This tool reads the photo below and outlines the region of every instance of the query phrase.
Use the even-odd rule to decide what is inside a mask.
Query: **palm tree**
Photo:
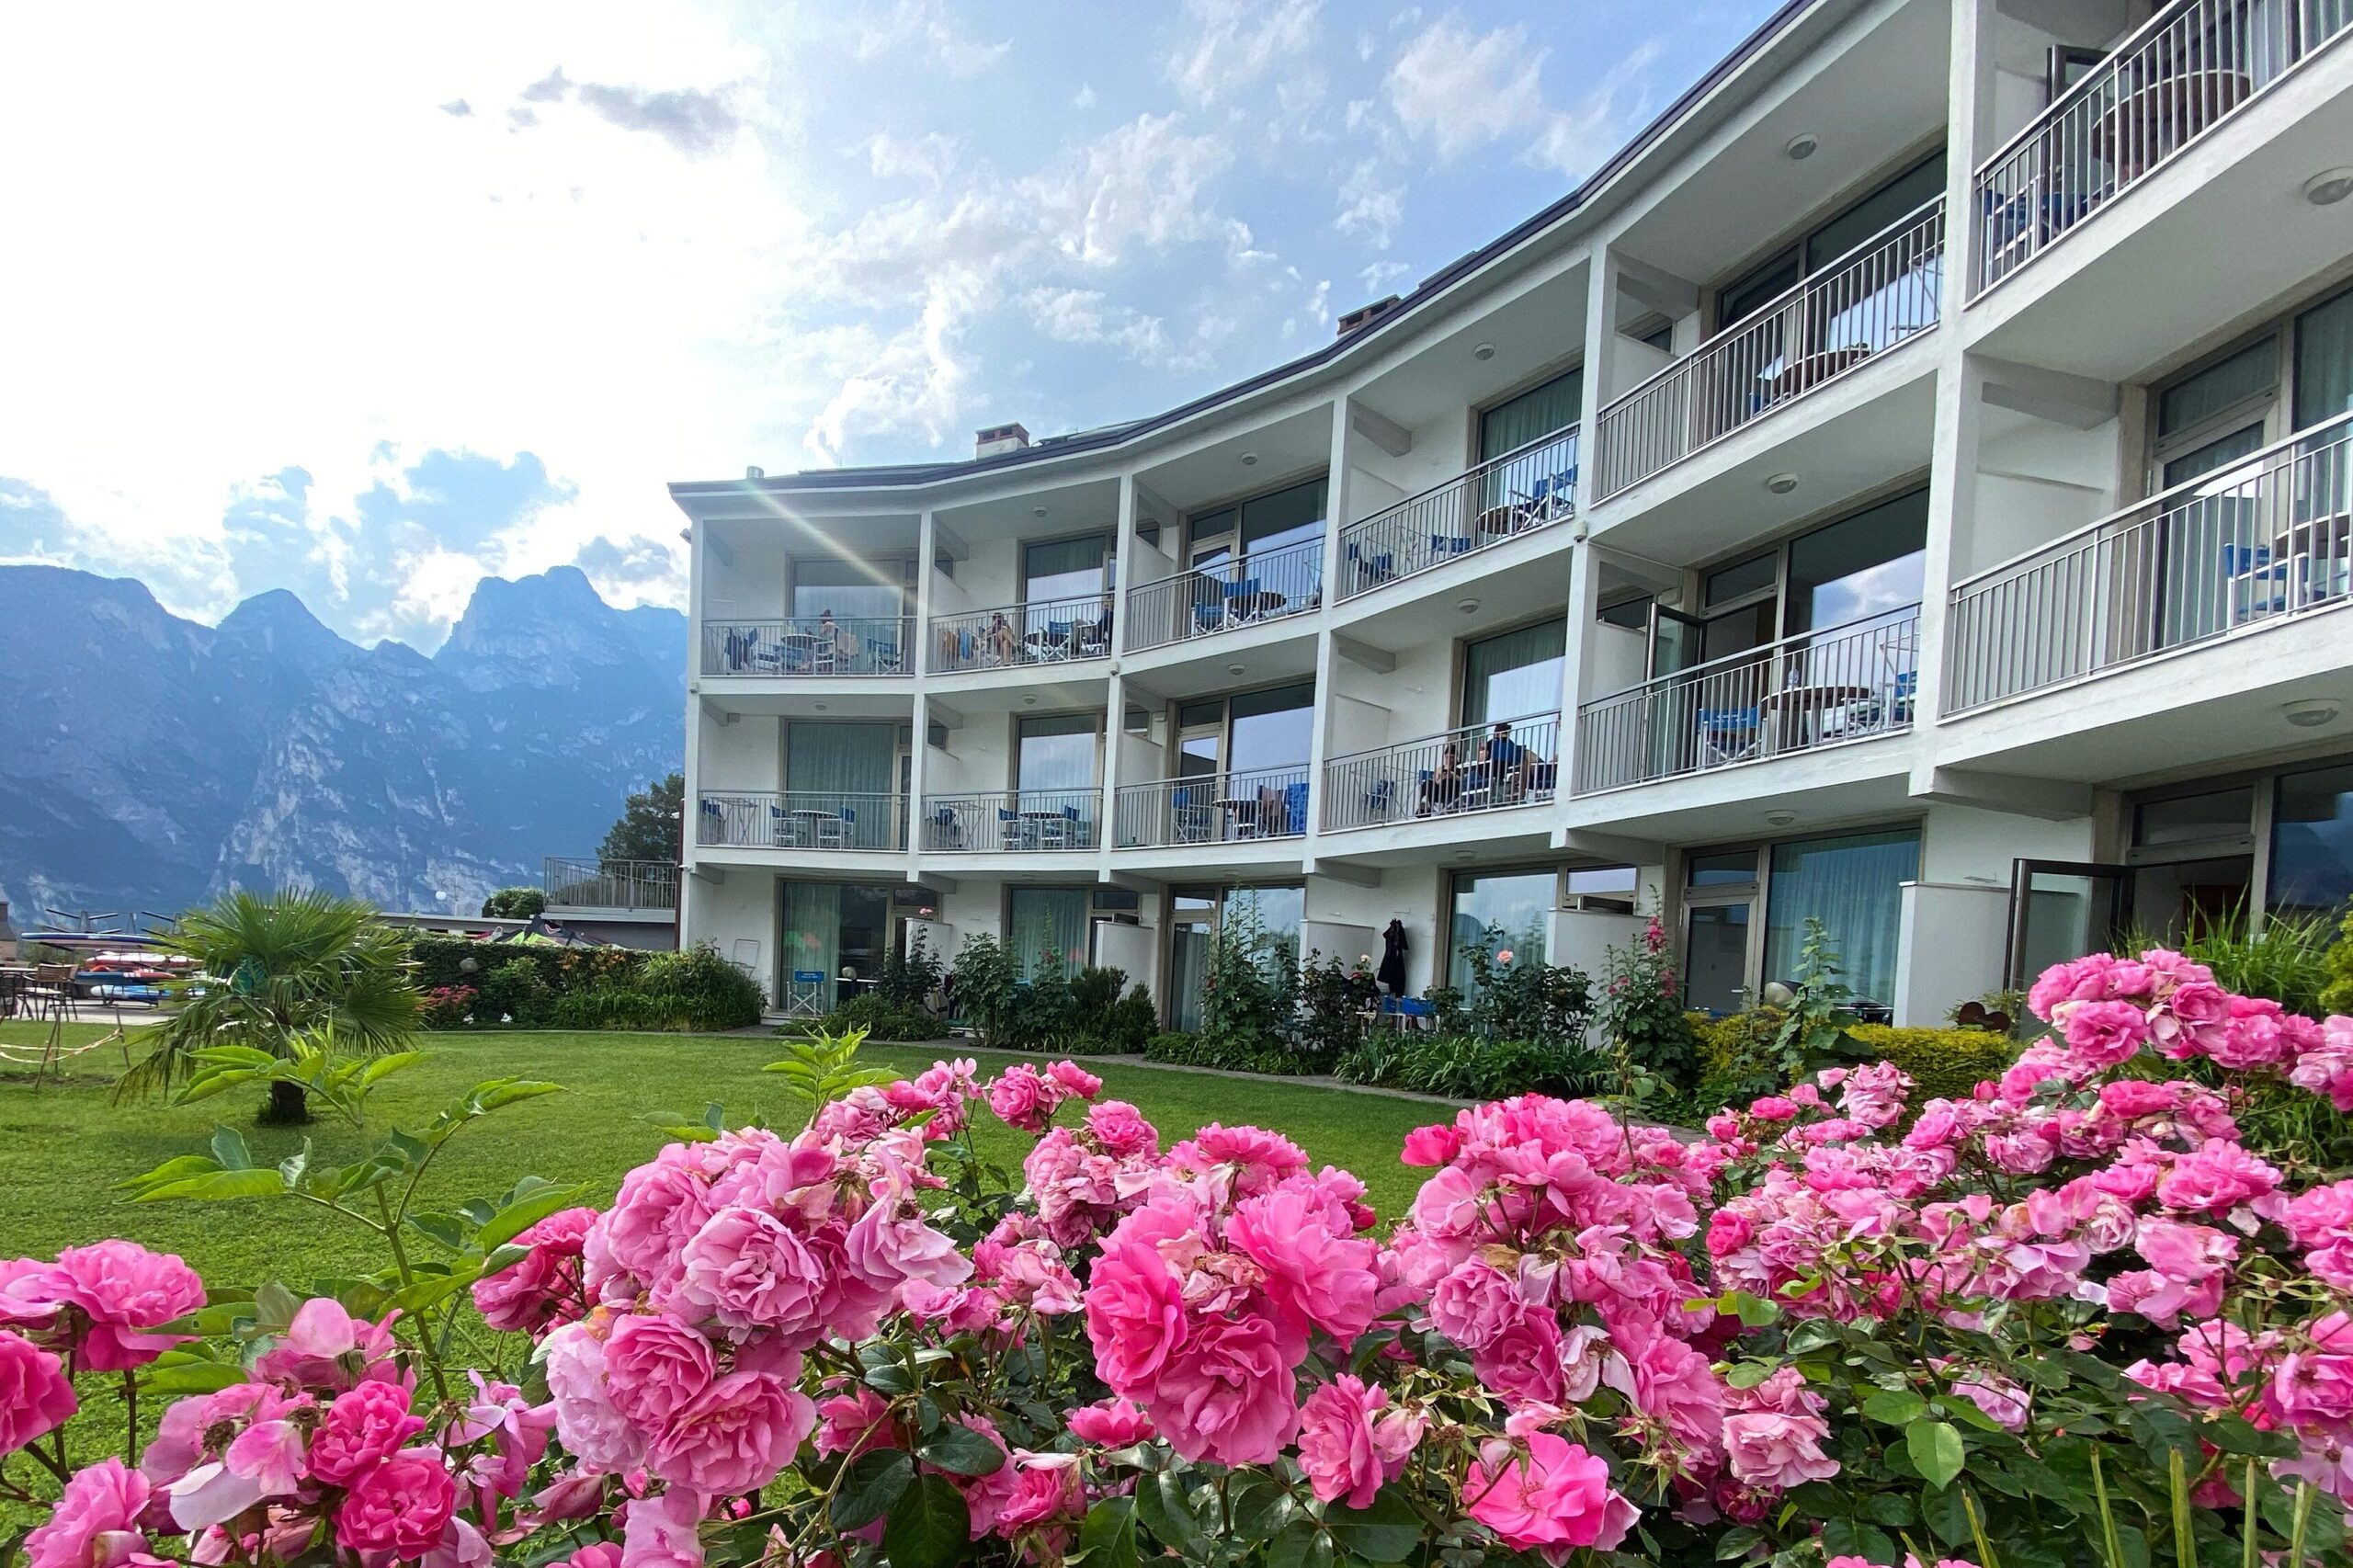
[[[421,1009],[405,942],[366,903],[315,890],[292,889],[265,894],[235,890],[208,908],[188,912],[162,947],[191,960],[206,980],[176,1015],[152,1028],[154,1048],[118,1083],[117,1098],[149,1093],[188,1077],[196,1065],[194,1052],[210,1045],[249,1045],[290,1059],[299,1041],[324,1032],[337,1049],[371,1055],[402,1049],[417,1031]],[[300,1084],[274,1083],[263,1119],[278,1123],[308,1121],[306,1096]]]

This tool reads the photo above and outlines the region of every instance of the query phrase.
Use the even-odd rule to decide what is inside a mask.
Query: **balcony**
[[[1041,853],[1091,850],[1097,846],[1101,803],[1100,789],[1082,789],[982,791],[927,797],[925,808],[925,847],[930,851]]]
[[[549,857],[542,861],[542,893],[549,911],[596,910],[667,915],[676,911],[678,901],[678,867],[667,862],[619,859],[585,859]]]
[[[1836,628],[1803,633],[1658,677],[1618,694],[1580,705],[1575,723],[1575,791],[1579,796],[1905,732],[1912,726],[1917,687],[1917,604]]]
[[[1879,354],[1934,328],[1939,319],[1944,266],[1944,215],[1941,197],[1929,202],[1677,361],[1603,410],[1598,420],[1597,496],[1612,496],[1829,384]]]
[[[1112,597],[1107,593],[932,617],[932,651],[926,669],[932,674],[1056,665],[1108,657],[1111,652]]]
[[[697,844],[709,846],[894,852],[904,848],[904,800],[900,795],[799,790],[791,791],[710,791],[700,794],[697,817]]]
[[[1307,830],[1310,796],[1309,769],[1299,767],[1202,776],[1120,787],[1116,793],[1116,845],[1123,848],[1238,843],[1303,836]]]
[[[837,620],[823,616],[756,620],[706,621],[701,629],[701,673],[707,676],[793,677],[901,676],[908,673],[907,644],[913,631],[913,618],[851,618]]]
[[[1129,593],[1128,651],[1140,652],[1278,619],[1321,607],[1324,540],[1316,539],[1262,551],[1133,586]]]
[[[1324,823],[1326,831],[1341,831],[1552,801],[1557,790],[1561,715],[1553,712],[1506,721],[1509,733],[1498,745],[1492,724],[1483,723],[1334,758],[1325,762]]]
[[[1963,712],[2024,694],[2076,682],[2172,652],[2353,602],[2353,415],[2343,415],[2246,457],[2228,469],[2192,479],[1951,588],[1950,670],[1945,681],[1947,713]]]
[[[1573,425],[1476,467],[1344,528],[1336,597],[1345,601],[1528,532],[1574,517],[1579,430]]]
[[[2182,0],[2164,7],[1983,165],[1972,178],[1972,197],[1984,218],[1972,263],[1972,296],[1990,290],[2079,227],[2113,199],[2139,184],[2353,23],[2353,6],[2313,1],[2250,6],[2245,0]]]

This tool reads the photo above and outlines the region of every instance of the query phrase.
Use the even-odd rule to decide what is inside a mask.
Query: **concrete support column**
[[[927,508],[919,515],[917,585],[914,642],[922,651],[922,661],[914,666],[921,672],[915,678],[910,744],[909,798],[904,803],[907,839],[906,877],[911,881],[921,880],[926,824],[924,801],[927,793],[929,715],[926,686],[933,652],[930,627],[934,593],[934,564],[938,534],[935,512]]]
[[[694,870],[699,819],[699,782],[701,649],[705,639],[705,573],[709,524],[691,521],[688,530],[689,556],[688,616],[688,623],[685,743],[683,758],[681,873],[678,881],[677,940],[681,951],[688,949],[699,937]]]
[[[1317,631],[1314,679],[1315,701],[1310,736],[1308,833],[1302,848],[1305,866],[1312,869],[1317,855],[1324,810],[1324,760],[1329,752],[1336,686],[1336,653],[1332,632],[1327,623]],[[1332,606],[1341,556],[1340,535],[1351,515],[1349,499],[1352,483],[1349,456],[1352,418],[1351,398],[1344,392],[1334,400],[1327,485],[1326,525],[1321,582],[1326,610]]]

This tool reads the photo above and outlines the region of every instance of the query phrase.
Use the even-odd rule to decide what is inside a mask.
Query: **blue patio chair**
[[[1001,844],[1018,848],[1026,846],[1029,824],[1017,811],[1000,806],[996,810]]]
[[[1443,561],[1466,552],[1473,548],[1473,540],[1468,536],[1429,535],[1430,553],[1434,560]]]
[[[1346,551],[1347,559],[1354,565],[1360,584],[1376,585],[1390,581],[1394,576],[1394,560],[1392,552],[1385,552],[1370,557],[1364,556],[1358,544],[1350,542]]]
[[[943,806],[937,809],[933,814],[934,835],[934,846],[960,849],[965,846],[961,819],[953,808]]]
[[[1245,622],[1257,619],[1260,612],[1257,602],[1261,593],[1261,580],[1253,576],[1224,585],[1223,595],[1228,620],[1234,622]]]
[[[2229,622],[2233,624],[2264,614],[2285,612],[2289,603],[2289,563],[2284,561],[2275,562],[2269,547],[2225,542],[2221,548],[2221,565],[2226,590]]]
[[[1745,759],[1756,754],[1761,732],[1761,713],[1756,707],[1699,710],[1697,721],[1702,767],[1717,766]]]
[[[1305,780],[1290,782],[1285,789],[1284,797],[1289,834],[1295,835],[1303,835],[1306,830],[1309,785]]]
[[[1207,843],[1213,835],[1212,807],[1206,792],[1193,786],[1175,790],[1171,794],[1172,825],[1176,841],[1180,844]]]
[[[1390,814],[1394,803],[1395,782],[1392,778],[1384,778],[1375,780],[1364,792],[1360,801],[1367,819],[1384,819]]]
[[[1196,627],[1199,631],[1211,631],[1222,628],[1225,620],[1225,610],[1222,602],[1199,602],[1194,606]]]

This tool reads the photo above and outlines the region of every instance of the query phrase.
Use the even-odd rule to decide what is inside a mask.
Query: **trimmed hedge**
[[[765,1005],[759,985],[706,945],[685,952],[649,952],[620,948],[559,948],[523,943],[487,943],[460,938],[423,937],[410,942],[417,986],[430,994],[463,987],[476,993],[470,1014],[472,1027],[716,1031],[756,1025]]]
[[[1491,1100],[1524,1094],[1541,1094],[1568,1098],[1609,1093],[1615,1086],[1613,1063],[1586,1047],[1557,1041],[1514,1040],[1483,1040],[1468,1036],[1376,1031],[1339,1060],[1334,1073],[1341,1081],[1427,1093],[1457,1099]]]
[[[1155,1035],[1144,1044],[1142,1054],[1148,1062],[1276,1075],[1313,1075],[1324,1072],[1325,1068],[1293,1051],[1255,1042],[1213,1039],[1201,1035],[1171,1032]]]
[[[1976,1029],[1911,1028],[1867,1024],[1855,1026],[1847,1031],[1854,1040],[1905,1072],[1918,1086],[1912,1102],[1917,1106],[1933,1097],[1966,1099],[1979,1082],[1996,1078],[2017,1060],[2021,1044],[2006,1036]]]

